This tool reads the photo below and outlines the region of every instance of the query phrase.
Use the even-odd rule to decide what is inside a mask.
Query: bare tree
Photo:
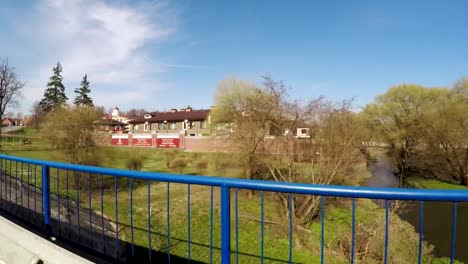
[[[231,136],[234,149],[240,153],[242,158],[242,162],[244,166],[246,178],[251,179],[260,175],[257,172],[259,163],[258,154],[263,152],[264,143],[266,138],[275,127],[275,122],[278,118],[286,90],[281,82],[274,82],[268,75],[264,79],[264,86],[259,86],[250,82],[233,78],[226,79],[221,82],[215,95],[215,107],[212,114],[215,123],[222,124],[228,127],[232,130]]]
[[[147,110],[142,108],[138,109],[133,108],[133,109],[128,110],[126,114],[129,116],[142,116],[147,113],[149,112]]]
[[[315,99],[305,106],[289,99],[285,85],[281,82],[276,82],[269,76],[265,76],[263,86],[259,86],[249,82],[235,79],[228,79],[220,83],[215,99],[216,106],[213,112],[213,118],[215,122],[229,124],[234,129],[230,136],[232,140],[234,149],[239,152],[245,169],[245,177],[249,179],[269,179],[285,182],[299,182],[321,184],[341,183],[347,181],[346,177],[351,174],[356,163],[362,161],[360,153],[361,141],[359,124],[351,110],[351,102],[334,103],[321,98]],[[295,216],[303,223],[307,223],[316,216],[319,211],[316,197],[295,196],[291,205],[287,195],[278,194],[286,208],[292,206]],[[313,132],[313,137],[306,139],[301,139],[294,135],[294,131],[299,128],[306,128]]]
[[[106,114],[106,111],[104,106],[95,106],[95,108],[99,115],[102,116]]]
[[[22,95],[22,90],[26,83],[19,81],[16,73],[16,69],[8,64],[8,60],[3,60],[5,61],[0,62],[0,120],[3,120],[3,116],[6,110],[18,106],[18,100]],[[2,133],[0,128],[0,135]]]
[[[37,129],[39,129],[40,126],[39,125],[41,121],[43,114],[42,108],[39,101],[36,101],[32,104],[31,109],[31,117],[30,115],[31,126]]]
[[[264,154],[263,162],[267,169],[267,173],[274,181],[289,182],[296,182],[318,184],[339,184],[353,182],[351,177],[357,164],[363,161],[363,157],[360,153],[362,132],[360,123],[356,121],[355,114],[350,111],[351,107],[350,102],[333,103],[321,97],[310,101],[307,106],[303,107],[293,104],[288,107],[282,107],[282,122],[276,122],[284,130],[292,130],[299,127],[311,130],[310,137],[298,138],[290,133],[286,135],[277,137],[269,140],[267,147],[268,152]],[[278,194],[287,215],[291,211],[299,223],[306,224],[316,217],[320,211],[319,204],[320,198],[316,196],[292,195],[292,199],[289,199],[289,194]]]
[[[0,116],[2,119],[6,110],[18,105],[18,100],[22,95],[22,90],[26,83],[20,81],[16,72],[15,68],[9,65],[8,60],[3,60],[5,61],[0,62]]]

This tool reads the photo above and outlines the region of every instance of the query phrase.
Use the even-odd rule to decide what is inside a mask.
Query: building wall
[[[202,137],[186,137],[185,142],[185,150],[195,152],[225,152],[232,151],[232,147],[233,147],[231,139],[225,138]]]
[[[160,128],[159,124],[163,124],[164,123],[149,123],[148,126],[148,130],[146,131],[144,130],[145,126],[144,124],[133,125],[133,131],[136,133],[151,133],[152,131],[156,131],[156,133],[179,133],[179,131],[184,130],[183,127],[183,122],[175,122],[175,128],[173,129],[172,130],[170,124],[172,123],[170,122],[167,123],[168,128],[167,129],[163,128],[160,129]],[[209,135],[211,130],[210,129],[209,125],[206,120],[205,122],[206,128],[201,128],[201,121],[192,121],[193,124],[191,128],[186,129],[187,133],[187,135],[194,134],[197,136],[200,135]]]
[[[208,121],[205,120],[205,128],[201,128],[201,121],[195,121],[191,122],[193,123],[192,127],[186,130],[187,131],[187,135],[194,134],[198,136],[199,135],[210,135],[211,133],[210,124],[209,126]]]
[[[23,125],[23,121],[18,119],[12,119],[6,118],[2,120],[2,125],[5,126],[21,126]]]
[[[2,123],[3,125],[10,126],[12,125],[12,122],[9,120],[3,120]]]

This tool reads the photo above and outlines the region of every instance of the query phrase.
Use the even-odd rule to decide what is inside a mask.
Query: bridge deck
[[[42,263],[66,263],[70,264],[79,263],[93,263],[85,259],[58,246],[47,240],[19,226],[5,218],[0,216],[0,263]]]

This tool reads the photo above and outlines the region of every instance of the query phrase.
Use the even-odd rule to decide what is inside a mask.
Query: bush
[[[208,161],[204,159],[200,159],[202,160],[198,160],[195,165],[198,171],[199,175],[201,175],[205,174],[208,167]]]
[[[187,165],[187,160],[186,160],[182,158],[177,158],[170,162],[171,167],[177,170],[178,173],[182,174],[184,169]]]
[[[133,156],[128,159],[126,163],[126,167],[130,170],[134,170],[139,171],[143,168],[144,164],[144,158],[141,156]]]
[[[192,152],[194,153],[191,153],[190,157],[192,158],[190,159],[194,161],[199,159],[200,157],[200,153],[196,152]]]
[[[217,156],[216,156],[213,163],[214,163],[216,174],[218,174],[220,176],[224,176],[226,172],[226,170],[229,166],[230,165],[229,161],[224,158],[223,156],[219,155]]]
[[[42,125],[41,132],[43,138],[49,142],[51,146],[61,152],[68,162],[76,164],[87,165],[100,165],[101,160],[101,148],[96,144],[97,126],[96,120],[100,120],[100,115],[96,112],[94,108],[80,107],[70,108],[72,107],[57,108],[47,114],[45,121]]]
[[[166,150],[164,156],[165,154],[164,158],[166,162],[166,167],[169,168],[171,167],[171,163],[175,158],[177,156],[178,152],[177,150],[172,150],[172,149],[170,150]]]

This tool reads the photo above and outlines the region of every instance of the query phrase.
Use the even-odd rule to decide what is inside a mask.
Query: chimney
[[[169,111],[173,113],[177,112],[177,109],[174,108]]]
[[[192,109],[189,105],[185,110],[185,112],[191,112],[192,110]]]

